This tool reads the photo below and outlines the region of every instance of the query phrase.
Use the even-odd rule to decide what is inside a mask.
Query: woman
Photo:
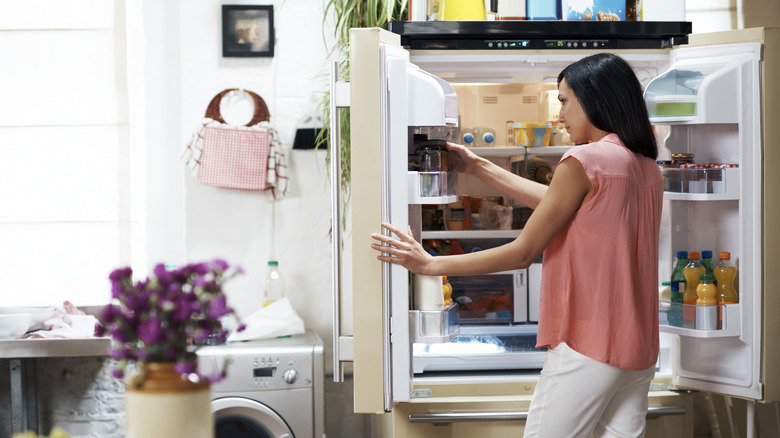
[[[559,118],[576,144],[583,144],[563,154],[549,187],[518,177],[459,145],[449,144],[451,154],[461,161],[459,171],[473,175],[534,210],[518,239],[503,246],[470,254],[432,258],[412,236],[389,224],[381,224],[399,238],[372,234],[381,261],[400,264],[414,273],[430,275],[461,275],[480,274],[528,267],[544,250],[537,347],[548,347],[547,357],[531,402],[525,437],[643,436],[648,392],[658,352],[658,308],[657,297],[658,241],[664,182],[655,162],[657,148],[638,80],[628,64],[618,56],[598,53],[567,66],[557,78],[561,109]]]

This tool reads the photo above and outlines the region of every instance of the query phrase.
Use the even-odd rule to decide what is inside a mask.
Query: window
[[[687,0],[685,4],[686,8],[686,20],[692,22],[693,32],[698,33],[716,32],[737,29],[737,9],[736,0]]]
[[[105,304],[110,299],[109,272],[119,266],[144,266],[143,181],[143,147],[135,144],[140,128],[129,97],[137,76],[130,69],[128,36],[134,14],[125,9],[139,3],[119,0],[76,0],[19,2],[12,0],[0,0],[0,101],[0,242],[0,306],[35,305],[59,305],[67,299],[78,306]]]

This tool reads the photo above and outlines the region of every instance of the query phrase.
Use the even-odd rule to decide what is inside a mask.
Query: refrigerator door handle
[[[332,61],[330,75],[330,166],[331,188],[332,262],[333,320],[333,359],[334,363],[333,376],[334,382],[339,383],[344,382],[342,361],[351,361],[353,357],[352,344],[352,337],[342,336],[341,329],[341,282],[341,245],[342,241],[341,226],[342,219],[341,210],[340,181],[340,148],[341,136],[338,109],[350,106],[350,91],[348,82],[338,82],[338,75],[339,61]]]
[[[528,416],[528,411],[495,411],[491,412],[479,411],[474,412],[441,412],[419,413],[408,414],[410,423],[428,423],[442,425],[453,423],[466,422],[483,422],[506,421],[526,421]],[[648,406],[647,419],[654,419],[663,416],[684,415],[686,411],[685,406]]]

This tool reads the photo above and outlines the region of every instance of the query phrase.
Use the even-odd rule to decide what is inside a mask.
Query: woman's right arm
[[[535,209],[546,192],[548,186],[519,176],[507,170],[484,158],[477,156],[467,148],[461,145],[447,142],[447,146],[451,153],[451,161],[454,170],[473,175],[494,188],[514,199],[525,206]]]

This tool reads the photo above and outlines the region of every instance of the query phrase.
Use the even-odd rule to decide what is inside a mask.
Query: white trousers
[[[655,371],[654,367],[639,371],[626,370],[591,359],[573,350],[566,343],[561,343],[548,351],[539,381],[533,395],[523,437],[559,438],[564,437],[643,437],[645,429],[649,386]]]

